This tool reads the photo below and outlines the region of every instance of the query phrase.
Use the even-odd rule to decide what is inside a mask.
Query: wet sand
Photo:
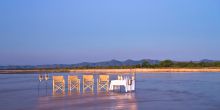
[[[39,72],[72,72],[81,73],[79,72],[88,73],[97,73],[95,72],[104,73],[150,73],[154,72],[152,73],[165,72],[220,72],[220,68],[155,68],[157,69],[151,68],[146,68],[148,69],[141,68],[138,68],[134,69],[63,69],[57,70],[59,69],[49,70],[0,70],[0,74],[7,74],[18,73],[22,73]]]

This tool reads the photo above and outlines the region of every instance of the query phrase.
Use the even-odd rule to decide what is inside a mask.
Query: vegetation
[[[209,68],[211,67],[216,68],[220,68],[220,62],[191,62],[193,61],[189,62],[174,62],[171,60],[164,60],[157,64],[150,64],[149,62],[145,61],[141,64],[136,65],[132,66],[125,66],[127,65],[119,66],[99,66],[91,67],[87,65],[88,66],[74,67],[75,66],[68,68],[64,68],[67,69],[124,69],[141,68],[201,68],[208,67],[206,68],[210,67]],[[60,68],[55,68],[58,69]]]

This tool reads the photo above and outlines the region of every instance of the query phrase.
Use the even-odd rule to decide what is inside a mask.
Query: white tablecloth
[[[135,80],[132,80],[132,85],[128,85],[127,81],[128,83],[128,80],[111,80],[110,85],[110,86],[109,90],[113,90],[114,88],[114,86],[124,86],[125,88],[125,92],[135,90]]]

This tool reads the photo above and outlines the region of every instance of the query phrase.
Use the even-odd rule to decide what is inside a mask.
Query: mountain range
[[[113,59],[113,60],[101,62],[93,63],[85,62],[77,64],[74,64],[75,67],[86,66],[94,67],[97,66],[104,66],[102,67],[111,66],[131,66],[141,64],[145,61],[149,62],[151,64],[157,64],[161,61],[157,60],[146,59],[137,61],[128,59],[129,60],[124,61],[120,61],[116,60]]]

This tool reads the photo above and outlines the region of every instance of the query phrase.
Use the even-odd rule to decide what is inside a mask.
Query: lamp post
[[[47,72],[45,75],[45,80],[47,81],[49,78],[49,76]]]
[[[38,78],[40,82],[43,80],[43,75],[40,73]]]

